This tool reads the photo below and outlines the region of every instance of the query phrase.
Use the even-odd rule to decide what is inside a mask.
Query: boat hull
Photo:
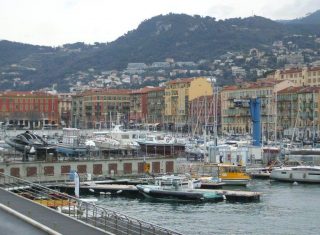
[[[221,182],[225,184],[226,185],[230,185],[245,186],[248,184],[250,180],[248,179],[221,179]]]
[[[273,170],[271,173],[270,178],[274,180],[281,181],[292,182],[311,183],[320,183],[320,170],[318,171],[308,171],[308,172],[301,170],[294,170],[296,171],[290,170],[285,170],[278,169],[280,170]]]
[[[186,202],[191,201],[195,201],[199,202],[208,201],[214,202],[223,201],[224,199],[222,195],[212,192],[198,192],[194,190],[181,191],[165,190],[158,189],[137,185],[136,187],[138,188],[139,192],[143,194],[146,198],[161,200],[166,201],[184,201]]]
[[[68,145],[60,144],[56,146],[56,152],[62,154],[70,156],[74,156],[85,155],[87,152],[88,154],[88,148],[85,146],[74,146]]]

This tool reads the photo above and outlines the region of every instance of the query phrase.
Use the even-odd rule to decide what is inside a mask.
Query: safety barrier
[[[97,205],[91,202],[87,202],[80,199],[60,192],[35,183],[30,182],[23,179],[1,173],[0,174],[0,187],[6,190],[18,194],[44,206],[54,208],[63,213],[76,219],[84,222],[110,233],[120,235],[124,234],[151,235],[177,235],[182,234],[175,231],[141,220],[123,214]]]

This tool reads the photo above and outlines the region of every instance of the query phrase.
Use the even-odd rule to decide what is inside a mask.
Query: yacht
[[[29,154],[33,154],[37,153],[38,154],[42,152],[51,153],[55,153],[55,146],[49,144],[38,135],[27,131],[26,132],[16,135],[18,136],[10,137],[5,137],[5,143],[12,147],[13,148],[17,151]]]
[[[94,142],[95,146],[99,148],[101,150],[118,150],[120,147],[120,141],[117,140],[113,138],[112,137],[110,134],[103,132],[93,132],[93,137],[89,139]]]
[[[276,169],[271,170],[270,178],[279,181],[295,182],[314,183],[320,183],[320,166],[296,166],[292,167],[283,167]]]
[[[109,141],[113,140],[112,143],[118,148],[114,150],[116,150],[132,152],[136,151],[140,149],[140,145],[138,144],[137,139],[138,132],[136,131],[128,131],[124,130],[122,125],[115,125],[113,129],[111,130],[95,132],[95,135],[103,136],[109,140]]]
[[[63,134],[62,143],[57,144],[56,149],[57,153],[59,153],[66,156],[83,156],[87,154],[89,150],[88,146],[81,142],[80,133],[80,129],[74,128],[63,128]]]
[[[178,139],[171,135],[168,135],[156,133],[151,133],[153,134],[148,134],[145,139],[141,139],[137,141],[141,147],[142,152],[158,154],[169,155],[175,153],[182,152],[186,151],[185,150],[186,143],[183,141]]]

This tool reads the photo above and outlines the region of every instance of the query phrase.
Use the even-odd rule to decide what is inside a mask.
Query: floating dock
[[[96,185],[80,185],[80,194],[106,195],[113,196],[121,196],[137,198],[142,197],[142,196],[136,186],[132,185],[110,184],[106,184],[102,185],[98,184]],[[246,191],[213,189],[209,187],[220,187],[223,185],[214,183],[214,185],[204,185],[209,188],[203,189],[195,189],[193,190],[206,191],[214,191],[225,196],[227,202],[258,202],[262,193],[258,192],[252,192]],[[65,192],[70,194],[74,194],[74,185],[60,185],[55,187],[60,189],[61,192]]]
[[[217,192],[222,194],[226,197],[226,201],[231,202],[256,202],[260,201],[260,196],[263,194],[259,192],[239,191],[233,190],[214,190]]]
[[[87,185],[81,184],[80,187],[80,194],[84,194],[86,195],[90,194],[97,195],[101,195],[120,196],[133,197],[137,197],[141,196],[139,193],[138,189],[133,185],[112,184],[103,184]],[[61,192],[64,192],[70,194],[74,194],[74,185],[67,184],[69,185],[59,185],[55,186],[55,188],[59,188]]]

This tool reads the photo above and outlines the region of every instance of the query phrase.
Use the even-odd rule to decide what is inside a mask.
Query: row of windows
[[[25,106],[19,105],[15,105],[15,106],[12,104],[8,106],[8,108],[7,110],[7,106],[3,105],[3,106],[0,105],[2,111],[9,111],[9,110],[13,111],[15,107],[15,111],[47,111],[49,110],[49,106],[48,104],[44,106],[44,105],[39,106],[37,105],[31,105],[33,104],[27,105],[23,105]],[[55,106],[53,106],[52,109],[52,111],[55,111]]]
[[[24,103],[44,103],[49,104],[47,103],[52,103],[55,101],[52,99],[53,100],[49,99],[41,99],[33,98],[27,99],[23,99],[17,98],[19,99],[7,98],[2,98],[1,100],[0,98],[1,103],[6,103],[8,101],[10,103],[19,103],[17,104]]]
[[[128,96],[95,96],[97,97],[93,96],[88,96],[90,97],[84,97],[84,100],[87,101],[98,100],[96,101],[109,100],[130,100],[130,97]]]
[[[309,83],[316,83],[316,82],[320,83],[320,78],[319,76],[316,80],[316,78],[310,79],[309,77],[308,82]]]

